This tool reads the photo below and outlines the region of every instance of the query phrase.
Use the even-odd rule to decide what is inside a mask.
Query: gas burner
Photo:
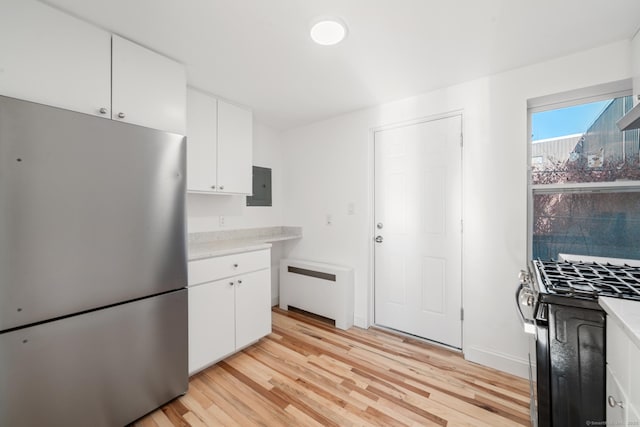
[[[539,274],[539,278],[547,293],[573,297],[580,297],[590,299],[596,299],[600,296],[604,296],[628,299],[640,300],[640,267],[622,266],[592,262],[548,261],[534,260],[533,265]]]

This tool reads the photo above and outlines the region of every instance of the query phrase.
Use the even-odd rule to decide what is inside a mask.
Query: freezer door
[[[0,426],[22,427],[43,426],[124,426],[177,396],[186,392],[188,385],[188,367],[187,290],[178,291],[80,315],[0,334]]]
[[[184,137],[124,123],[0,96],[0,331],[183,287],[187,284],[185,226],[185,171],[186,145]]]

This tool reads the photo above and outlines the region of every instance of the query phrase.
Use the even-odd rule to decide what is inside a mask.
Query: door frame
[[[462,225],[465,219],[464,188],[465,177],[464,170],[464,109],[424,116],[408,120],[393,122],[383,125],[375,126],[369,129],[368,144],[368,183],[369,189],[368,230],[367,234],[368,240],[368,277],[367,300],[367,319],[364,323],[367,328],[373,326],[399,333],[403,332],[390,329],[375,323],[375,246],[374,242],[375,234],[375,136],[376,132],[382,131],[459,116],[461,121],[461,181],[460,188]],[[464,299],[465,277],[463,268],[465,243],[463,227],[461,234],[461,259],[460,263],[461,275],[461,299],[460,304],[464,314]],[[461,350],[464,354],[465,334],[465,321],[464,316],[461,322]],[[424,339],[431,344],[454,350],[458,349],[433,341]],[[410,334],[405,334],[416,339],[423,339]]]

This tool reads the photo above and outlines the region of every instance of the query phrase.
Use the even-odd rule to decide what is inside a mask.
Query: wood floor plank
[[[460,353],[379,328],[340,330],[318,318],[273,308],[273,333],[251,346],[192,377],[189,392],[142,419],[136,425],[141,427],[210,426],[414,426],[529,426],[529,386],[526,380],[466,361]]]

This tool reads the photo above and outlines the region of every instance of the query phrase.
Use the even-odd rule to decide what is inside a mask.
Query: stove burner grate
[[[595,299],[599,296],[604,296],[640,300],[640,267],[621,266],[597,263],[546,261],[536,260],[532,263],[538,271],[543,284],[549,293],[555,293],[559,295],[576,296]]]

